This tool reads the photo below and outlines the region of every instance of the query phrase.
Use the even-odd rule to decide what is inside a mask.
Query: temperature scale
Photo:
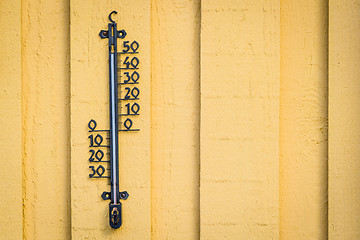
[[[120,200],[126,200],[130,195],[125,191],[119,191],[119,133],[132,132],[140,131],[140,129],[134,127],[134,123],[138,115],[140,115],[140,106],[138,102],[140,93],[138,86],[140,77],[139,68],[140,61],[137,56],[140,44],[136,41],[123,41],[127,34],[124,30],[118,30],[116,22],[112,20],[111,15],[118,13],[114,11],[109,14],[109,22],[107,30],[101,30],[99,36],[103,39],[108,39],[109,53],[109,118],[110,130],[97,129],[97,122],[92,119],[88,122],[90,147],[90,163],[95,165],[89,166],[91,172],[88,176],[93,179],[110,179],[110,183],[111,187],[110,191],[104,191],[101,196],[103,200],[110,200],[109,207],[109,222],[111,227],[115,229],[119,228],[122,224],[122,213]],[[118,40],[122,40],[121,46],[122,50],[118,52]],[[106,141],[103,139],[106,134]],[[107,165],[105,168],[102,164]]]

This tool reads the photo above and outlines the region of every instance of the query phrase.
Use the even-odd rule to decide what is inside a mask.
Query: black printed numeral
[[[133,99],[137,99],[138,95],[139,97],[140,91],[137,87],[132,88],[132,89],[128,87],[126,87],[125,90],[127,91],[125,95],[124,99],[127,100],[131,98],[132,95]],[[131,97],[130,95],[131,93]]]
[[[129,118],[127,118],[124,122],[123,124],[126,129],[129,130],[130,130],[133,124],[132,120]]]
[[[91,155],[89,159],[90,162],[99,162],[103,159],[104,155],[104,152],[101,150],[97,150],[96,153],[94,149],[93,151],[92,149],[88,151],[92,154]]]
[[[123,63],[123,64],[127,66],[126,67],[127,69],[131,69],[130,66],[131,65],[133,69],[136,69],[139,64],[139,59],[136,57],[132,57],[131,60],[130,59],[129,61],[130,57],[126,57]]]
[[[130,79],[133,83],[137,83],[138,79],[139,81],[140,76],[138,72],[134,71],[130,76],[129,72],[124,72],[124,73],[127,78],[128,79],[124,80],[124,83],[129,83],[130,81]]]
[[[132,114],[136,114],[134,115],[138,114],[138,113],[140,109],[140,105],[136,103],[132,104],[129,103],[125,105],[126,109],[127,109],[127,113],[128,115]]]
[[[125,41],[124,40],[123,45],[124,48],[122,52],[125,53],[129,52],[130,48],[132,51],[130,52],[135,53],[139,47],[139,43],[135,41],[133,41],[129,46],[129,41]]]
[[[103,141],[103,137],[99,134],[98,133],[95,137],[92,135],[91,134],[88,138],[90,139],[90,146],[88,147],[100,146]]]
[[[96,168],[96,170],[94,166],[89,166],[90,170],[91,168],[92,173],[89,174],[90,179],[91,178],[96,177],[102,177],[105,172],[105,168],[101,165],[100,165]]]

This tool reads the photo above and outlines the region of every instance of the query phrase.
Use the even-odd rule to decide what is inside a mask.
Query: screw
[[[121,193],[121,197],[124,198],[126,197],[126,194],[125,193]]]
[[[103,33],[104,36],[107,36],[108,34],[107,30],[106,32],[105,30]]]

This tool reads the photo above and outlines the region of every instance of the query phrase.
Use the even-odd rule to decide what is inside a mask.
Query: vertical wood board
[[[0,100],[0,112],[1,126],[0,145],[1,164],[0,179],[1,183],[0,206],[0,211],[2,215],[0,222],[0,233],[3,239],[21,239],[23,230],[22,205],[22,139],[21,116],[21,1],[4,0],[0,2],[0,31],[2,35],[0,39],[0,81],[1,85]]]
[[[152,239],[199,239],[199,155],[200,87],[199,83],[200,11],[200,1],[191,1],[187,0],[175,1],[156,0],[151,2],[151,92],[151,171],[152,181],[151,185],[152,191]]]
[[[24,225],[23,238],[28,239],[70,239],[70,142],[69,75],[69,1],[65,0],[48,1],[32,0],[22,0],[21,5],[21,47],[22,98],[21,107],[22,114],[23,168],[23,221]]]
[[[133,239],[150,239],[150,124],[150,2],[145,1],[87,1],[71,0],[71,136],[72,224],[72,238],[77,239],[93,238],[106,239],[116,239],[120,238]],[[127,33],[125,40],[131,42],[135,40],[140,44],[138,57],[140,62],[138,71],[140,75],[138,87],[140,91],[140,116],[136,116],[136,127],[140,127],[140,132],[128,132],[119,134],[119,159],[120,191],[127,191],[130,195],[128,199],[122,202],[122,212],[123,224],[120,229],[114,230],[109,225],[108,208],[109,200],[105,201],[101,198],[102,192],[110,190],[109,182],[105,179],[89,179],[90,165],[98,167],[99,163],[89,163],[89,134],[87,125],[91,118],[97,121],[98,129],[109,129],[109,93],[108,40],[99,38],[99,30],[106,30],[109,22],[108,15],[114,10],[119,13],[112,18],[118,23],[118,30],[124,29]],[[118,40],[118,51],[122,51],[122,41]],[[122,54],[121,63],[125,60]]]
[[[360,83],[359,79],[360,73],[360,48],[359,44],[360,40],[360,0],[345,1],[331,0],[329,8],[329,239],[333,240],[348,239],[360,239],[360,178],[359,174],[360,164],[360,129],[359,125],[360,117],[360,110],[358,106],[360,101]]]
[[[200,143],[201,173],[200,188],[200,219],[201,239],[278,239],[279,229],[279,181],[278,177],[279,147],[279,115],[280,31],[280,1],[221,1],[203,0],[201,4],[201,116]]]

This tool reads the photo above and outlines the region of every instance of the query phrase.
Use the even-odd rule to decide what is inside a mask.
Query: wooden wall
[[[0,232],[3,239],[214,239],[332,239],[359,239],[360,194],[359,161],[360,128],[358,122],[360,115],[357,105],[360,100],[359,68],[360,54],[358,43],[360,39],[360,1],[320,0],[313,1],[273,0],[227,0],[223,1],[203,0],[102,1],[60,0],[51,1],[29,0],[15,1],[5,0],[0,2],[0,52],[1,106],[0,116],[3,131],[0,137],[2,159],[0,206],[2,213]],[[139,120],[141,131],[132,135],[120,134],[120,186],[131,194],[123,204],[123,226],[118,230],[109,229],[107,213],[108,203],[99,197],[109,187],[106,181],[89,179],[87,124],[90,119],[96,119],[99,127],[108,128],[108,79],[107,42],[98,38],[98,32],[107,27],[109,12],[118,10],[114,18],[127,33],[127,40],[140,42],[141,76],[141,113]]]

